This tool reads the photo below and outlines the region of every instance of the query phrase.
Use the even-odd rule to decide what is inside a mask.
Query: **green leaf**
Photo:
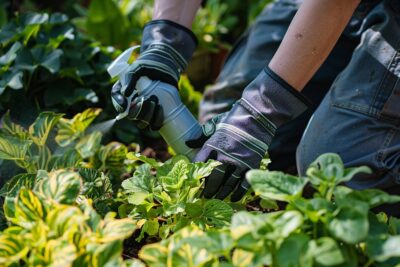
[[[151,236],[157,235],[159,230],[159,223],[157,219],[153,219],[149,220],[146,220],[142,228],[142,231],[150,235]]]
[[[330,221],[328,226],[330,231],[333,236],[347,243],[351,244],[355,244],[364,240],[365,240],[368,234],[369,225],[368,220],[368,208],[363,206],[359,203],[349,203],[349,206],[345,206],[340,208],[336,216]]]
[[[6,184],[2,187],[0,196],[6,197],[16,197],[19,193],[19,191],[23,188],[29,189],[33,189],[35,183],[35,179],[36,175],[34,174],[19,174],[10,179]]]
[[[290,210],[286,211],[280,211],[272,213],[267,214],[267,218],[270,220],[270,224],[273,225],[274,229],[271,233],[268,234],[269,237],[274,240],[285,238],[298,229],[302,226],[303,222],[303,216],[300,212],[293,210],[294,211]]]
[[[88,158],[94,155],[98,150],[100,146],[102,135],[100,132],[96,131],[86,136],[79,140],[75,147],[78,152],[81,156],[84,159]]]
[[[274,265],[281,267],[295,267],[299,266],[306,267],[313,267],[313,258],[307,250],[309,249],[308,246],[310,239],[306,234],[293,234],[286,238],[280,246],[276,254],[276,261]]]
[[[187,162],[183,160],[179,160],[181,161],[176,162],[174,166],[170,172],[165,176],[159,177],[161,184],[166,192],[174,192],[182,188],[184,181],[188,178],[187,175],[189,171],[189,167]]]
[[[71,204],[75,203],[75,201],[81,189],[82,181],[78,173],[70,171],[64,170],[57,170],[59,171],[54,171],[48,174],[48,177],[40,179],[36,184],[34,190],[47,199],[52,200],[58,203],[63,204]]]
[[[220,162],[212,160],[208,160],[206,163],[202,162],[197,162],[192,165],[191,166],[188,176],[192,179],[200,180],[201,179],[209,176],[214,169],[221,164]]]
[[[235,239],[237,239],[243,236],[248,233],[255,231],[260,227],[265,225],[267,218],[265,214],[254,214],[244,211],[239,211],[232,216],[231,225],[230,227],[232,235]]]
[[[2,94],[6,87],[9,87],[15,90],[18,90],[23,88],[23,72],[18,70],[12,72],[8,71],[4,73],[2,78],[0,81],[0,95]]]
[[[44,13],[40,14],[40,13],[29,12],[21,15],[20,19],[20,23],[24,26],[47,23],[49,18],[48,14]]]
[[[3,116],[2,121],[2,130],[9,135],[11,135],[20,139],[24,139],[22,140],[28,139],[28,132],[20,125],[12,122],[11,120],[9,111],[7,111],[7,113]]]
[[[60,155],[53,155],[53,156],[50,161],[49,165],[50,165],[49,169],[57,169],[66,168],[77,167],[82,160],[82,158],[78,152],[74,149],[68,149],[65,151]]]
[[[151,167],[156,168],[160,167],[163,164],[152,158],[149,158],[144,156],[139,153],[135,153],[131,152],[127,154],[127,158],[131,160],[144,162],[145,163],[149,164]]]
[[[311,184],[318,185],[325,182],[333,183],[331,184],[336,185],[341,183],[346,182],[352,179],[355,174],[362,173],[371,173],[371,171],[368,167],[346,168],[345,170],[344,165],[339,155],[332,153],[327,153],[318,157],[310,166],[307,171],[307,176],[310,177]]]
[[[62,118],[63,114],[59,114],[52,112],[41,112],[34,122],[29,128],[29,132],[32,138],[35,142],[37,144],[40,146],[46,145],[45,144],[49,135],[51,131],[61,118]]]
[[[118,240],[122,240],[127,238],[130,237],[137,227],[135,222],[132,220],[128,218],[122,219],[115,219],[110,216],[110,214],[107,214],[105,219],[104,220],[104,225],[100,230],[99,228],[100,239],[101,237],[100,242],[112,242]]]
[[[203,209],[204,209],[203,214],[203,218],[207,224],[219,228],[226,226],[228,226],[231,220],[233,213],[233,209],[226,203],[220,200],[216,199],[211,199],[206,202]]]
[[[390,195],[387,193],[377,189],[367,189],[365,190],[360,190],[362,191],[355,190],[346,195],[344,201],[348,201],[352,199],[358,200],[361,201],[368,203],[368,204],[370,208],[374,208],[386,203],[391,204],[397,203],[400,202],[400,196],[396,195]]]
[[[335,266],[344,263],[345,259],[342,253],[338,244],[334,239],[327,237],[323,237],[313,241],[310,245],[311,250],[314,256],[316,263],[322,266]]]
[[[392,258],[400,258],[400,235],[393,236],[379,237],[368,238],[366,245],[366,251],[369,256],[374,260],[379,262],[383,262],[388,260]]]
[[[11,160],[24,160],[28,150],[30,147],[32,143],[32,141],[28,140],[23,140],[17,137],[14,137],[10,135],[1,134],[0,132],[0,159]]]
[[[61,147],[65,147],[69,145],[73,142],[78,138],[82,136],[87,128],[100,113],[102,109],[88,108],[84,112],[76,114],[72,119],[63,119],[65,118],[60,119],[58,126],[59,128],[56,138],[55,137],[56,141]]]
[[[15,263],[18,264],[19,261],[26,257],[29,251],[29,247],[26,244],[21,236],[17,235],[6,234],[2,233],[0,236],[0,265],[5,266],[14,266],[11,264]]]
[[[27,229],[31,229],[35,224],[38,221],[42,220],[45,215],[45,210],[41,201],[32,191],[22,188],[19,192],[18,196],[14,200],[15,214],[6,213],[7,219],[15,224],[23,227]]]
[[[54,50],[49,54],[40,59],[40,65],[47,69],[50,73],[56,73],[60,70],[61,60],[61,56],[63,55],[63,51],[59,49],[55,49],[57,50]]]
[[[284,201],[289,201],[298,197],[302,194],[302,191],[308,180],[301,178],[289,175],[279,172],[275,172],[256,170],[251,170],[246,174],[246,178],[249,182],[256,194],[259,194],[261,198]]]
[[[22,44],[19,42],[15,42],[5,54],[0,57],[0,65],[7,65],[14,61],[17,55],[18,50],[22,47]]]
[[[150,193],[154,190],[153,189],[155,183],[155,179],[156,178],[151,175],[151,169],[150,165],[146,164],[141,164],[143,165],[138,166],[134,173],[132,178],[127,179],[122,182],[122,187],[125,191],[127,193],[134,193],[139,192]]]

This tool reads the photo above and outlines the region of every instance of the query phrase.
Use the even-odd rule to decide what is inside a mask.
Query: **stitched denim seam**
[[[388,132],[380,149],[377,154],[376,158],[378,165],[379,169],[385,169],[386,167],[384,161],[388,155],[384,151],[387,149],[396,133],[399,133],[399,129],[395,129],[393,128],[388,131]],[[395,177],[395,182],[400,185],[400,170],[390,170],[386,170]]]

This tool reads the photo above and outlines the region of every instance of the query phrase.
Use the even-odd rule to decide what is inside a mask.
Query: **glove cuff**
[[[156,60],[159,56],[158,60],[172,69],[177,70],[179,75],[187,67],[187,63],[195,51],[197,44],[197,39],[191,30],[175,22],[167,20],[153,20],[145,25],[143,33],[141,48],[141,59]]]
[[[264,128],[269,128],[273,134],[274,130],[270,127],[265,127],[265,125],[270,125],[272,122],[272,128],[276,128],[294,119],[307,110],[310,102],[299,92],[292,87],[285,81],[270,69],[266,66],[257,77],[243,92],[242,98],[239,102],[243,107],[253,114],[258,121],[264,125]]]

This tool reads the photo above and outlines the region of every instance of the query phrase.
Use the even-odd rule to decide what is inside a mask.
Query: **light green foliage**
[[[121,256],[122,250],[122,241],[131,235],[136,228],[135,223],[130,219],[115,219],[115,214],[109,212],[103,220],[91,206],[91,201],[80,195],[83,182],[78,172],[66,170],[60,170],[48,173],[39,173],[35,185],[21,186],[19,190],[14,190],[13,195],[7,195],[4,207],[6,217],[9,223],[9,227],[0,233],[0,266],[126,266]]]
[[[141,232],[137,240],[139,241],[144,238],[145,234],[164,238],[181,228],[191,224],[197,225],[202,229],[208,229],[212,227],[220,228],[228,225],[233,213],[232,208],[226,203],[217,199],[209,200],[200,199],[200,195],[203,181],[219,163],[214,161],[210,161],[206,163],[190,163],[186,157],[182,156],[177,156],[162,164],[150,159],[144,157],[140,155],[128,154],[128,158],[145,162],[137,168],[132,177],[126,180],[122,183],[124,198],[126,203],[120,207],[120,214],[135,219],[137,223],[141,228]]]
[[[145,246],[138,255],[150,266],[277,266],[281,267],[342,266],[395,266],[400,260],[399,220],[395,218],[388,219],[384,214],[374,214],[369,210],[384,203],[393,203],[400,202],[400,196],[391,196],[379,190],[356,191],[339,184],[351,179],[356,174],[360,175],[371,172],[367,167],[345,169],[340,158],[334,154],[326,154],[319,157],[309,168],[307,177],[296,177],[278,172],[255,170],[248,173],[247,178],[256,194],[268,201],[283,201],[287,203],[285,210],[265,214],[256,212],[241,211],[233,215],[230,226],[211,230],[192,225],[184,228],[159,243]],[[307,184],[315,190],[313,198],[304,198],[301,193]],[[198,207],[191,204],[187,214],[198,214]]]

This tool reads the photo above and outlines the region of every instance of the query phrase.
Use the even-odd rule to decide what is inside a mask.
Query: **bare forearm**
[[[153,19],[165,19],[173,21],[190,29],[191,27],[197,11],[199,8],[202,0],[155,0]]]
[[[301,91],[325,60],[333,48],[350,19],[360,0],[305,0],[293,20],[280,46],[269,65],[271,69],[296,89]]]

